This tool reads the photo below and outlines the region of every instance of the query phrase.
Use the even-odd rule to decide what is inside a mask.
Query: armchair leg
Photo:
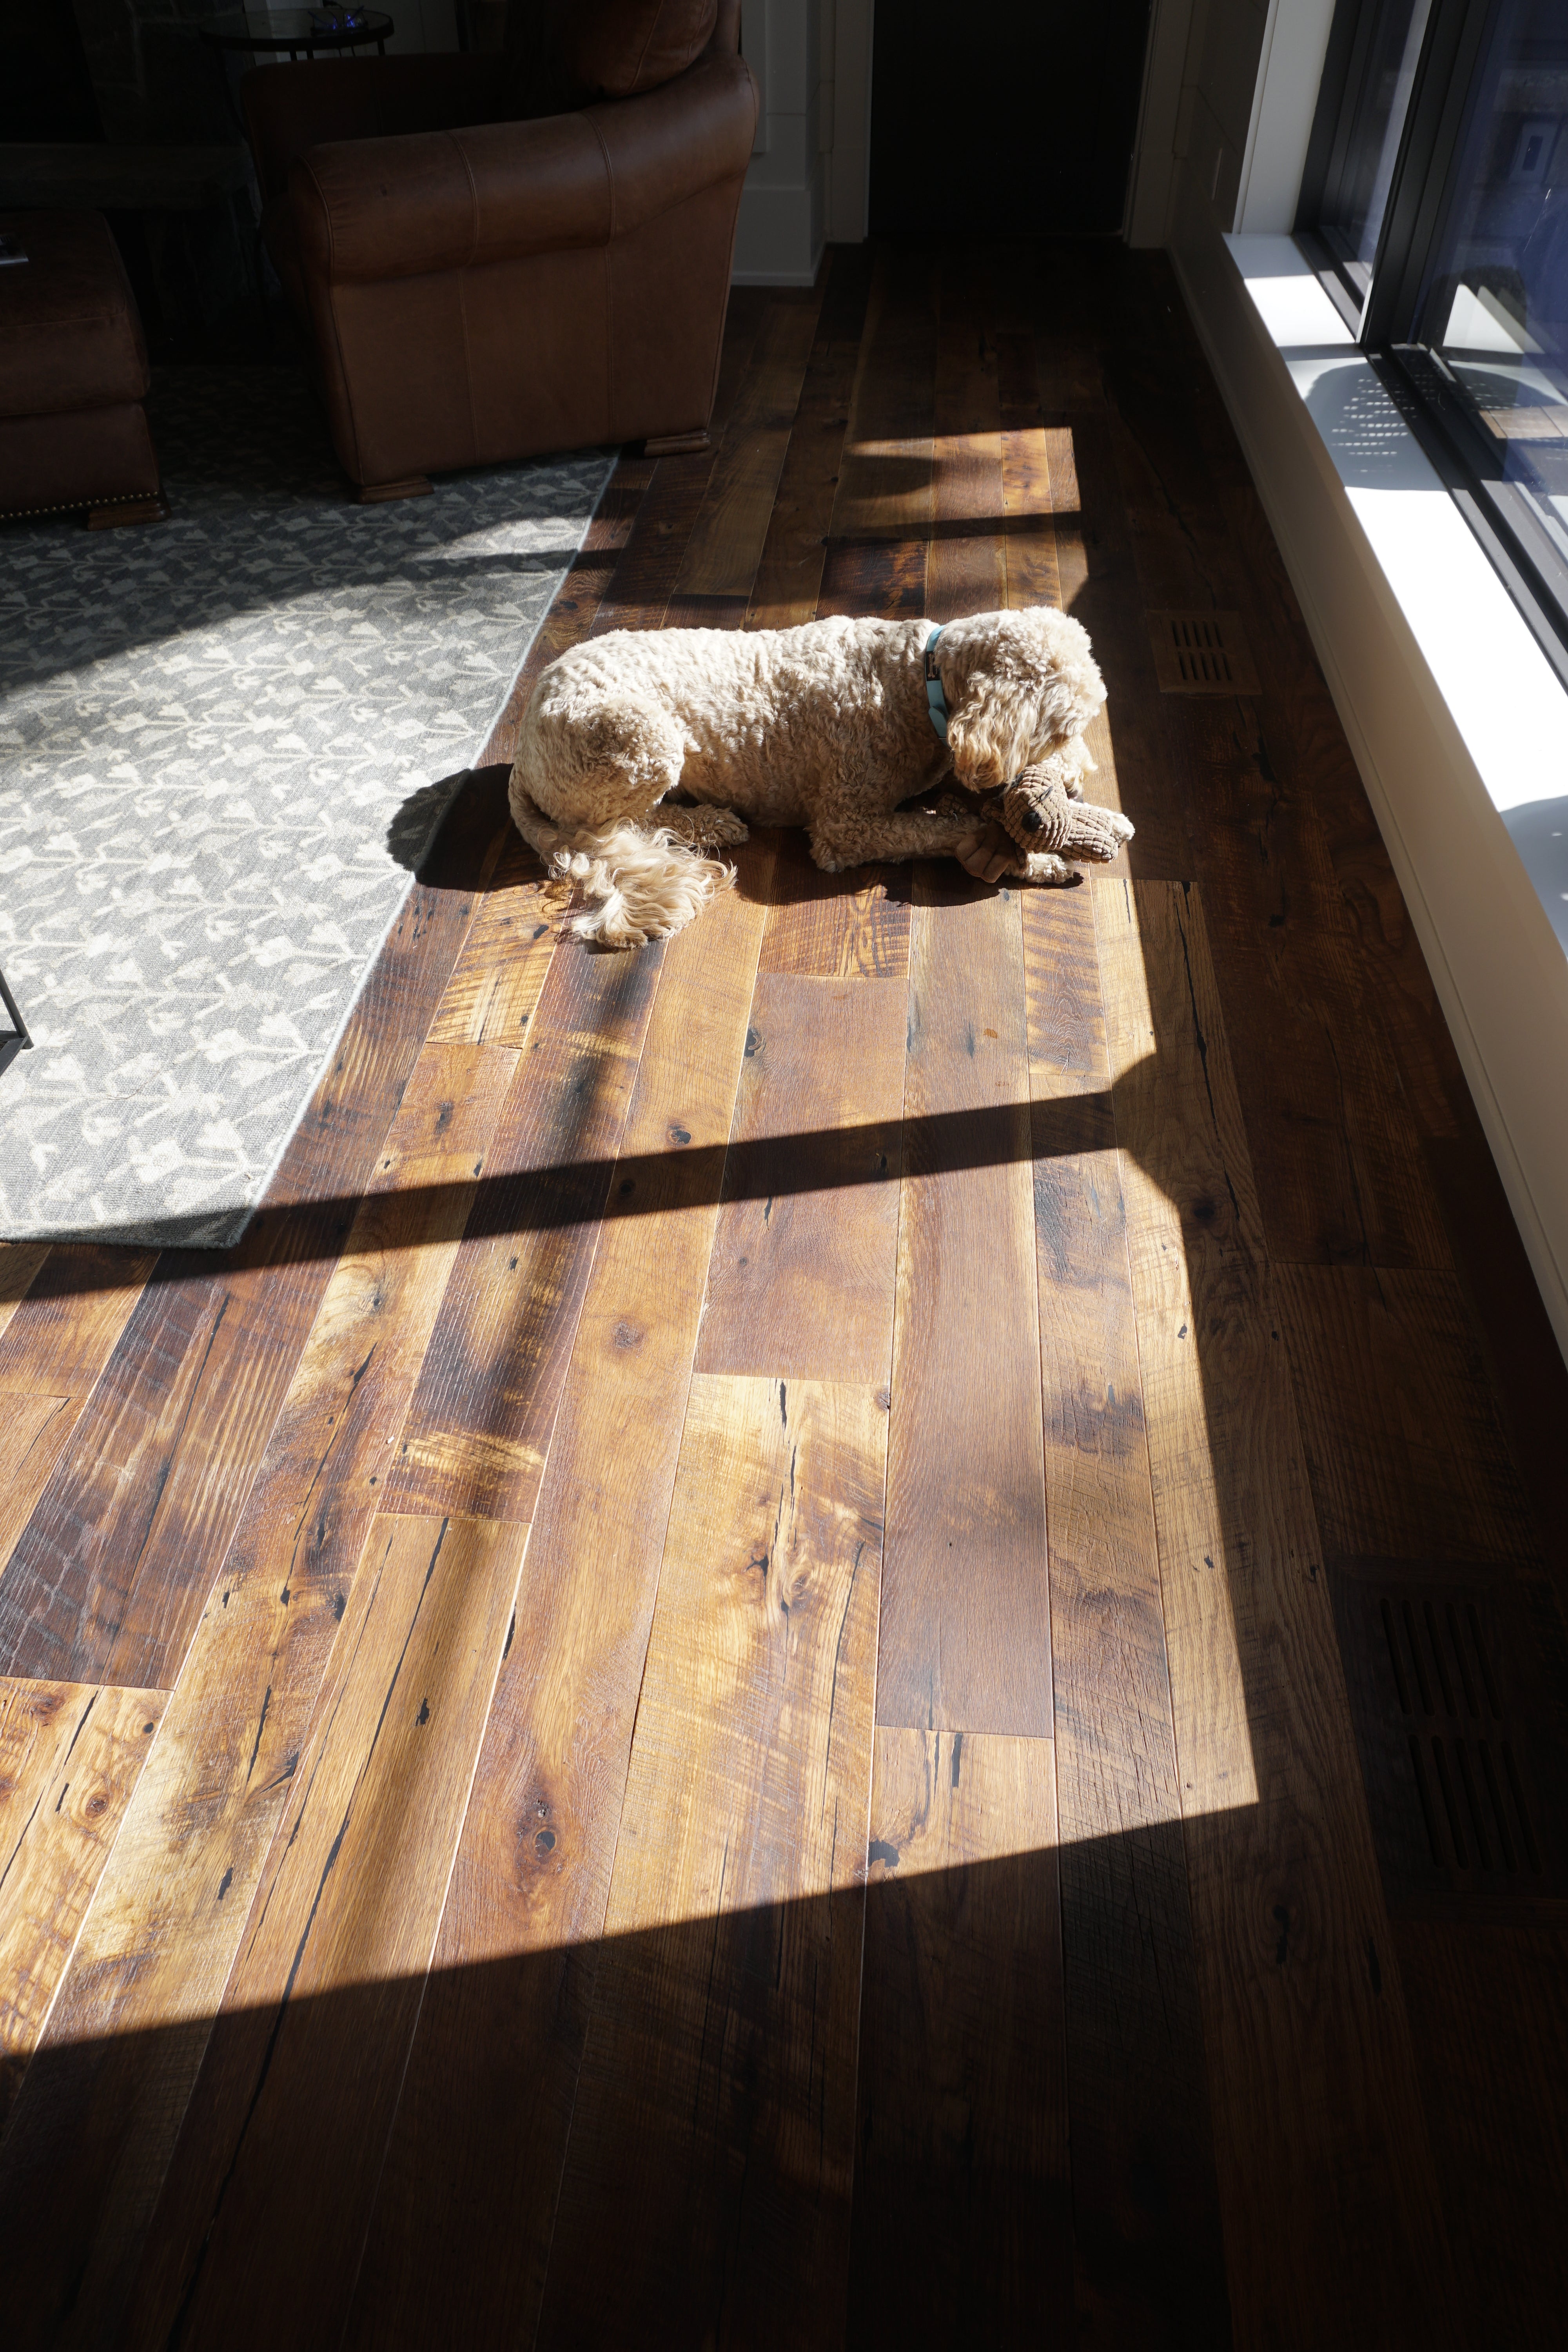
[[[354,494],[356,503],[373,504],[432,494],[432,485],[428,478],[420,475],[384,483],[358,485]]]
[[[157,521],[167,519],[170,512],[169,505],[160,493],[141,499],[120,499],[110,503],[90,506],[85,513],[89,529],[98,530]]]
[[[711,446],[708,429],[702,428],[688,433],[647,437],[643,444],[646,457],[656,458],[668,456],[706,453]]]

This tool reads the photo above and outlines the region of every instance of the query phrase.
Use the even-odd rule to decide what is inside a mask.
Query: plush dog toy
[[[828,872],[875,861],[971,854],[976,836],[996,823],[1016,852],[1008,866],[1023,879],[1054,883],[1074,878],[1066,857],[1110,856],[1133,830],[1117,813],[1075,808],[1090,761],[1082,733],[1106,696],[1082,626],[1050,607],[974,615],[946,625],[837,617],[786,631],[615,632],[574,647],[542,674],[521,725],[510,793],[513,816],[528,842],[591,903],[572,926],[583,937],[626,946],[683,929],[733,871],[705,853],[745,840],[748,822],[806,827],[815,861]],[[938,793],[935,806],[908,803]]]

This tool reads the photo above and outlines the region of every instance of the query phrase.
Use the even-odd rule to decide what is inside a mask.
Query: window
[[[1340,0],[1303,184],[1297,236],[1533,625],[1538,637],[1568,683],[1568,0]]]

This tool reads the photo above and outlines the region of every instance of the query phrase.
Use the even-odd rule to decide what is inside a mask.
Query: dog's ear
[[[1037,680],[973,668],[964,681],[960,699],[949,715],[947,742],[959,781],[972,792],[984,792],[1003,786],[1019,772],[1028,758],[1037,703]]]
[[[961,637],[960,661],[973,664],[961,670],[949,717],[947,740],[959,781],[973,791],[1003,786],[1049,747],[1078,737],[1105,700],[1105,688],[1086,634],[1078,623],[1050,609],[978,618],[958,628],[977,640],[973,648]]]

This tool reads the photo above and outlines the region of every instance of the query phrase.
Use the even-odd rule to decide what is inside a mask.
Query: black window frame
[[[1453,388],[1445,365],[1413,340],[1417,306],[1459,190],[1456,173],[1472,90],[1491,25],[1504,0],[1433,0],[1398,147],[1364,299],[1320,226],[1336,217],[1353,158],[1347,152],[1354,106],[1375,18],[1377,0],[1337,0],[1296,215],[1295,239],[1468,521],[1564,687],[1568,688],[1568,564],[1542,528],[1523,488],[1507,478],[1505,460]]]

